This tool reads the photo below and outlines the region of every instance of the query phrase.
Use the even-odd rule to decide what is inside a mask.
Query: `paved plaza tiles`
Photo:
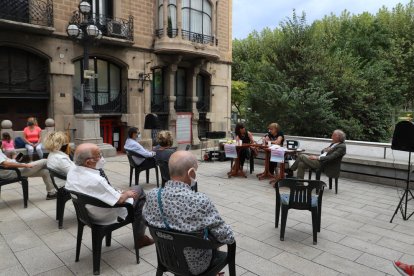
[[[238,275],[398,275],[391,262],[398,259],[414,264],[414,217],[407,221],[401,220],[401,215],[397,215],[392,225],[389,221],[398,202],[398,196],[401,191],[394,187],[380,185],[341,178],[337,195],[331,190],[326,190],[323,197],[322,223],[317,245],[312,244],[311,215],[306,211],[289,211],[285,241],[279,239],[280,230],[274,228],[275,190],[265,181],[258,181],[254,175],[248,175],[247,179],[237,178],[228,179],[225,173],[229,170],[230,162],[200,163],[198,171],[199,191],[205,193],[212,199],[225,221],[230,224],[236,234],[237,248],[236,262]],[[77,228],[76,217],[72,203],[67,201],[63,229],[59,230],[55,218],[55,200],[46,201],[44,186],[40,178],[29,179],[29,202],[27,210],[23,208],[21,189],[18,183],[2,187],[0,205],[0,275],[92,275],[91,235],[89,227],[85,228],[80,261],[75,263],[75,252]],[[140,250],[141,264],[135,264],[132,231],[129,227],[113,232],[112,247],[103,247],[101,267],[101,275],[155,275],[156,255],[154,245]],[[128,189],[129,167],[126,156],[107,158],[105,169],[112,183],[122,189]],[[142,184],[146,191],[155,187],[155,175],[151,172],[150,184]],[[144,183],[145,173],[141,173],[140,183]],[[264,168],[256,165],[256,174]],[[414,204],[409,202],[409,209],[414,211]]]

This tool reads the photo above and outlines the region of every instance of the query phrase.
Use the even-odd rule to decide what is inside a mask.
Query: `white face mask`
[[[140,141],[141,139],[141,134],[140,132],[137,136],[136,141]]]
[[[95,168],[99,170],[99,169],[103,169],[105,164],[105,160],[104,157],[101,157],[97,162]]]
[[[190,186],[193,187],[197,184],[197,179],[196,170],[194,168],[190,168],[188,172],[188,175],[191,181],[191,182]],[[193,169],[194,170],[195,178],[192,178],[190,174],[190,173]]]

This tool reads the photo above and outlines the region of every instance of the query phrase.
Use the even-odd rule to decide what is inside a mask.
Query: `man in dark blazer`
[[[335,177],[339,176],[340,167],[340,163],[343,157],[346,153],[346,146],[345,142],[346,136],[342,130],[336,129],[331,136],[332,142],[329,147],[322,150],[320,156],[314,155],[299,155],[295,162],[290,169],[294,171],[297,170],[297,179],[304,179],[304,174],[306,169],[310,169],[322,170],[330,177]]]

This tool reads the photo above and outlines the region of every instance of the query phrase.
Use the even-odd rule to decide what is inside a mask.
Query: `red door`
[[[122,151],[124,144],[125,137],[124,136],[125,131],[125,127],[122,123],[119,117],[111,117],[105,118],[105,117],[100,120],[101,135],[104,143],[110,144],[118,150],[116,151]]]
[[[112,129],[113,121],[110,119],[101,119],[100,121],[101,133],[103,140],[104,143],[111,144],[111,145],[113,144],[112,135],[113,137]]]

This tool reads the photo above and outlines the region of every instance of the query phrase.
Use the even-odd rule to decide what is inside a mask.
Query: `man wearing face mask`
[[[65,188],[68,190],[82,193],[96,198],[112,206],[118,203],[123,203],[127,202],[134,205],[135,221],[139,227],[138,236],[139,236],[138,247],[140,248],[155,243],[152,239],[145,235],[146,226],[142,216],[142,209],[145,203],[145,194],[140,186],[136,186],[132,189],[127,191],[121,191],[113,187],[101,170],[104,168],[105,161],[98,146],[94,144],[86,143],[78,146],[75,151],[74,160],[76,166],[69,170]],[[125,207],[117,208],[104,208],[93,206],[86,206],[90,216],[95,224],[104,225],[115,223],[120,219],[125,219],[127,215],[127,211]]]
[[[128,131],[128,137],[125,143],[124,148],[126,150],[131,151],[137,153],[143,157],[141,158],[136,156],[132,156],[134,161],[137,165],[148,166],[155,166],[155,160],[153,157],[155,156],[155,152],[146,150],[138,141],[140,141],[141,137],[141,135],[137,127],[131,127]]]
[[[212,235],[219,242],[229,244],[234,243],[234,235],[232,229],[223,221],[214,205],[211,201],[205,194],[192,191],[191,187],[197,182],[196,177],[198,165],[196,157],[191,152],[185,151],[177,151],[171,155],[169,162],[169,171],[171,180],[166,183],[164,188],[156,188],[149,192],[147,196],[147,202],[144,208],[144,216],[149,225],[159,228],[163,228],[188,233],[198,233],[202,235],[207,239],[206,234]],[[205,271],[210,265],[212,258],[212,250],[186,248],[184,252],[190,271],[193,275],[198,275]],[[161,207],[157,202],[162,202]]]

